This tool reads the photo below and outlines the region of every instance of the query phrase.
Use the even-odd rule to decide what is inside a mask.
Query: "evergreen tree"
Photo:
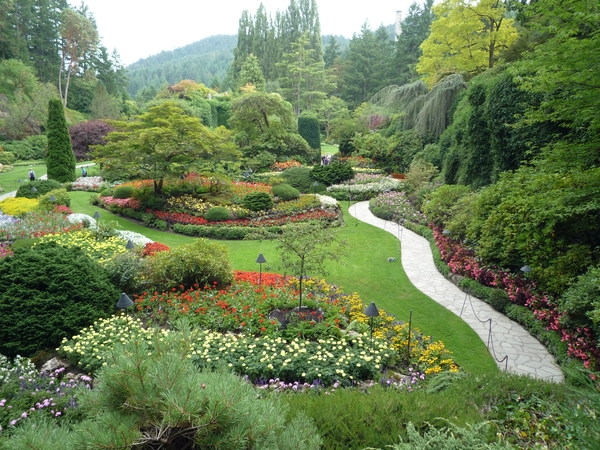
[[[402,23],[401,32],[397,37],[394,47],[394,54],[392,62],[393,83],[400,85],[408,83],[417,78],[415,67],[422,53],[420,45],[429,36],[429,28],[433,19],[433,14],[431,10],[433,4],[433,0],[425,0],[423,6],[418,6],[416,2],[410,6],[407,16]]]
[[[52,99],[49,101],[48,112],[47,132],[48,142],[48,148],[46,158],[46,162],[48,178],[54,180],[61,182],[70,182],[75,181],[75,168],[76,162],[67,126],[62,103],[59,99]]]
[[[324,56],[323,56],[325,64],[325,68],[329,68],[333,66],[337,58],[341,56],[340,46],[334,36],[331,36],[328,44],[324,51]]]
[[[238,82],[240,86],[246,86],[247,84],[251,84],[255,86],[258,91],[265,91],[266,85],[266,81],[262,71],[259,65],[257,57],[251,53],[247,58],[242,67],[238,78]]]

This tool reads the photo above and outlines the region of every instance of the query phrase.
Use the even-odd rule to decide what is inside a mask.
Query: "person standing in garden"
[[[32,168],[31,168],[28,175],[30,181],[34,181],[36,178],[36,176]]]

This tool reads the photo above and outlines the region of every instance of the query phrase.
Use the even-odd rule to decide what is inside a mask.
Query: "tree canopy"
[[[148,112],[139,116],[131,122],[119,121],[110,122],[115,129],[106,136],[106,145],[95,146],[95,157],[105,170],[127,177],[149,178],[153,180],[155,193],[161,195],[163,181],[166,176],[180,176],[200,161],[217,155],[222,159],[235,157],[235,151],[230,140],[230,134],[221,130],[214,132],[202,124],[200,119],[187,115],[182,109],[172,102],[166,102],[150,108]]]

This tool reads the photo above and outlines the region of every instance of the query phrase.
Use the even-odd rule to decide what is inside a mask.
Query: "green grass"
[[[3,194],[18,189],[20,185],[19,180],[22,182],[28,181],[28,172],[32,167],[37,177],[38,178],[46,173],[45,161],[28,161],[26,162],[20,162],[13,166],[15,170],[4,173],[0,173],[0,185],[4,190]]]
[[[338,146],[331,145],[327,144],[322,144],[321,147],[321,154],[324,155],[332,155],[337,154],[339,150]]]
[[[496,373],[498,369],[485,345],[472,329],[458,317],[422,293],[411,284],[401,266],[398,240],[390,233],[359,221],[348,214],[347,204],[343,204],[345,225],[340,230],[340,237],[348,241],[348,254],[343,260],[343,264],[329,264],[327,281],[342,287],[345,292],[357,292],[365,304],[373,302],[403,321],[408,321],[411,309],[413,313],[413,326],[437,340],[442,340],[453,353],[456,362],[468,373]],[[268,262],[263,265],[263,271],[278,272],[279,255],[275,249],[275,243],[268,241],[221,241],[229,248],[233,269],[257,272],[259,266],[255,261],[259,253],[263,254]],[[116,221],[122,228],[141,233],[153,240],[172,246],[190,242],[193,238],[147,228],[88,204],[90,193],[80,192],[71,192],[71,210],[92,216],[96,210],[101,214],[101,220]],[[394,255],[398,262],[391,263],[386,259]]]

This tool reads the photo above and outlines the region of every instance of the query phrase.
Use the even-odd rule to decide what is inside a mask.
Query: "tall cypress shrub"
[[[307,142],[312,149],[319,150],[321,149],[320,133],[319,126],[319,122],[316,117],[308,116],[299,116],[298,119],[298,132]]]
[[[75,181],[76,177],[75,172],[76,161],[71,142],[67,126],[62,103],[58,98],[49,100],[47,129],[48,147],[46,157],[47,175],[49,179],[55,180],[61,182],[68,182]]]

